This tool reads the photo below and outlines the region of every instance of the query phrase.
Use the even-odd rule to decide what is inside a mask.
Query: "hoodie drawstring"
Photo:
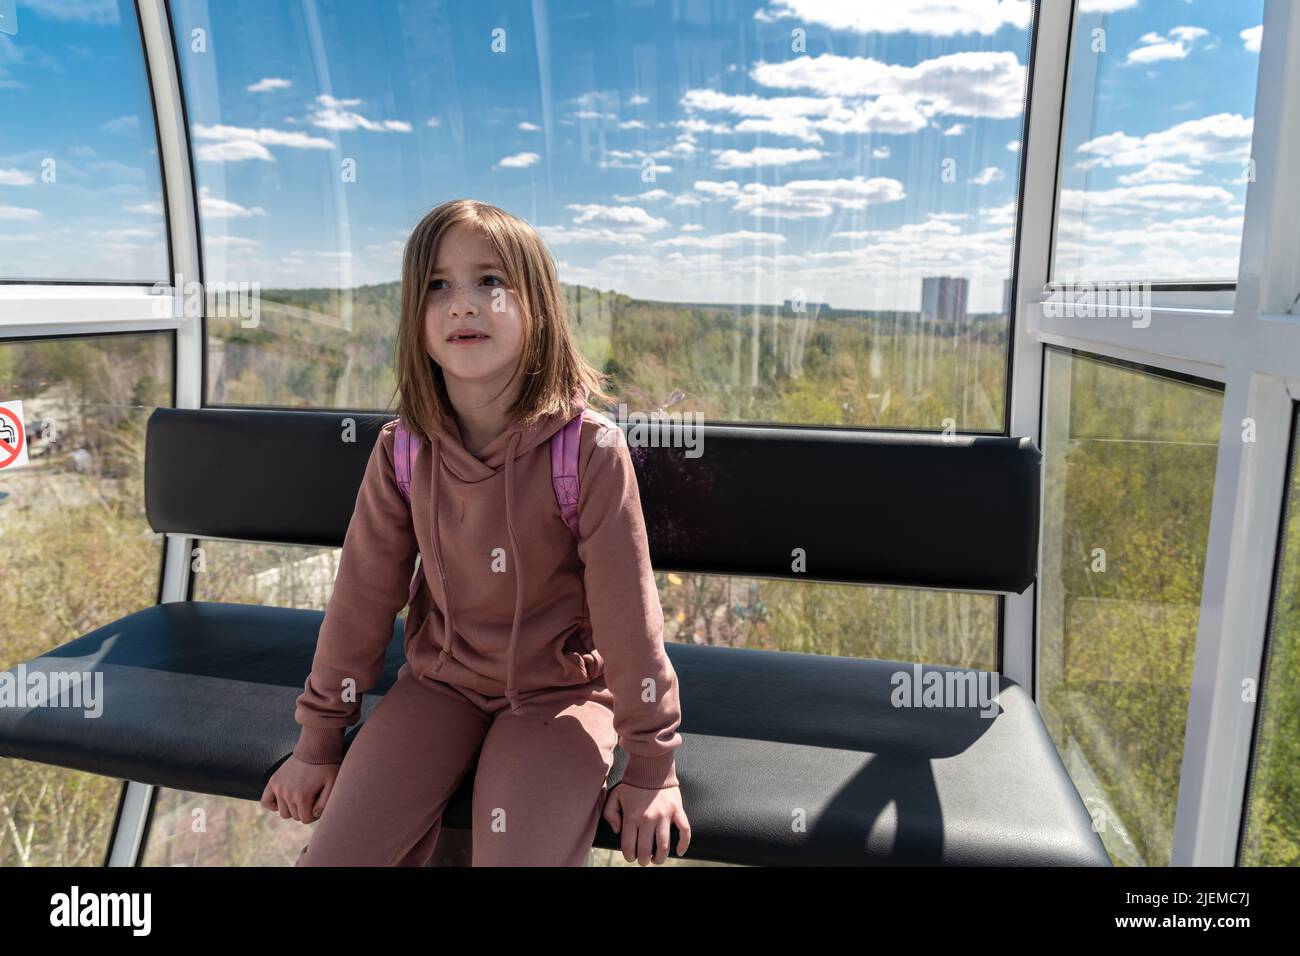
[[[511,547],[516,586],[515,608],[507,654],[506,696],[509,700],[512,713],[518,713],[521,709],[514,683],[516,649],[522,614],[523,596],[523,570],[512,518],[511,502],[513,495],[513,463],[521,435],[518,431],[511,436],[505,462],[506,521]],[[441,464],[439,440],[435,434],[431,439],[431,459],[433,466],[430,489],[430,511],[433,527],[433,551],[447,606],[445,639],[432,673],[437,673],[451,654],[455,634],[452,596],[448,585],[440,546],[437,497]]]
[[[439,516],[437,496],[441,466],[439,438],[436,434],[431,437],[431,460],[433,467],[430,485],[430,513],[432,517],[433,533],[432,537],[434,556],[447,606],[445,640],[432,672],[437,673],[451,654],[455,631],[452,597],[447,582],[440,545],[439,532]]]
[[[516,450],[520,440],[520,433],[516,432],[510,440],[505,463],[505,486],[507,530],[511,545],[514,571],[516,582],[516,600],[507,660],[506,695],[509,699],[512,712],[518,713],[520,709],[517,692],[514,687],[515,655],[522,614],[524,570],[521,565],[518,547],[512,519],[511,501],[513,488],[513,464]]]

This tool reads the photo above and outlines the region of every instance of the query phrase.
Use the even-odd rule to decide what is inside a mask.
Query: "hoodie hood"
[[[578,390],[572,394],[567,412],[546,414],[527,428],[515,421],[475,456],[464,446],[461,432],[454,421],[448,430],[437,425],[429,440],[433,464],[430,483],[429,514],[434,516],[432,536],[434,561],[446,600],[446,639],[432,672],[437,673],[452,654],[455,640],[454,599],[447,582],[438,529],[438,502],[441,468],[445,467],[462,482],[472,483],[483,481],[504,471],[505,513],[516,585],[515,605],[507,656],[506,695],[513,713],[519,710],[514,680],[516,651],[523,608],[523,585],[527,571],[522,565],[514,519],[518,513],[514,492],[514,461],[545,442],[586,409],[586,393]]]

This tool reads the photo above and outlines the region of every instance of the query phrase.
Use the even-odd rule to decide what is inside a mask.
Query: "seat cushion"
[[[692,825],[691,858],[761,865],[922,864],[973,865],[1109,865],[1109,858],[1029,696],[1018,684],[1000,677],[995,717],[982,717],[978,707],[894,707],[895,674],[913,672],[913,664],[669,643],[666,648],[680,679],[683,719],[677,763],[684,804]],[[322,612],[209,602],[178,602],[146,608],[21,665],[27,671],[102,671],[102,712],[95,718],[69,707],[0,707],[0,754],[176,789],[256,800],[299,736],[293,708],[310,668]],[[403,662],[402,623],[397,620],[382,677],[363,698],[362,719],[378,704]],[[470,827],[472,772],[448,806],[444,821],[450,829]],[[616,849],[620,841],[602,818],[594,845]],[[619,781],[627,757],[618,749],[609,786]],[[348,745],[361,724],[348,730]]]

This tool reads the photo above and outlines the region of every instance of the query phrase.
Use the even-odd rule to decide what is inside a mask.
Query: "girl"
[[[399,419],[421,443],[410,474],[409,504],[399,488],[397,420],[382,426],[361,484],[309,676],[294,712],[301,729],[296,748],[266,786],[260,805],[305,823],[320,817],[297,865],[426,865],[433,853],[446,803],[473,768],[473,865],[585,865],[602,810],[629,861],[664,863],[669,850],[670,823],[679,828],[678,855],[685,853],[690,833],[674,767],[680,714],[677,678],[662,645],[663,622],[631,458],[619,426],[585,406],[588,394],[610,400],[571,340],[554,261],[532,227],[493,205],[460,199],[436,207],[415,227],[404,249],[397,355]],[[343,733],[360,715],[360,698],[378,679],[418,554],[421,560],[405,627],[406,661],[342,759]],[[578,528],[567,527],[552,482],[551,437],[580,415]],[[629,755],[621,783],[605,794],[616,742]]]

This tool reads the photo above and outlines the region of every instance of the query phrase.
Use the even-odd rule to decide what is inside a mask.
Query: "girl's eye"
[[[430,281],[430,289],[437,290],[439,289],[438,283],[446,282],[446,280],[440,279],[435,279]],[[493,275],[484,276],[484,280],[491,280],[495,282],[504,284],[502,279]]]

